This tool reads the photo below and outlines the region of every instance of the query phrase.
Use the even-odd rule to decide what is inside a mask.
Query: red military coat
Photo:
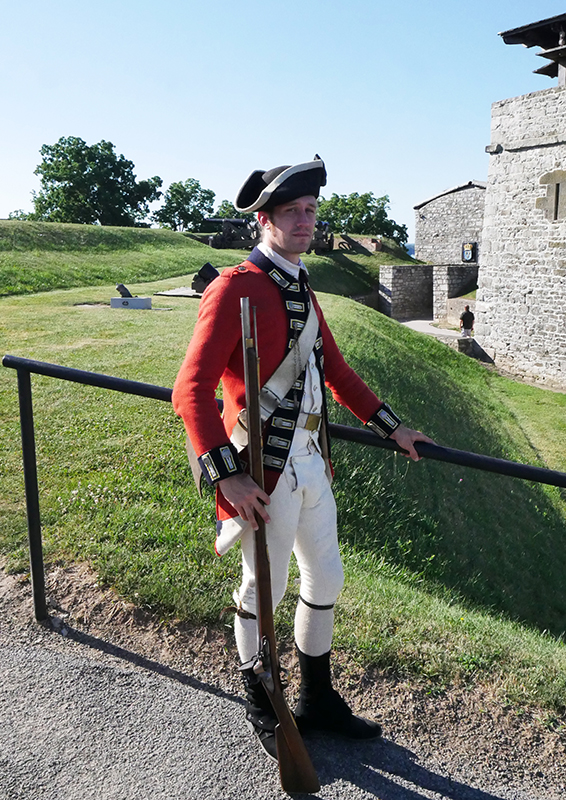
[[[257,309],[257,343],[260,362],[260,385],[264,385],[280,364],[287,351],[289,331],[286,312],[279,287],[264,271],[248,260],[239,266],[225,269],[206,289],[200,304],[197,322],[184,360],[174,385],[172,399],[175,412],[183,418],[187,433],[198,456],[227,445],[241,409],[245,406],[245,392],[240,313],[240,297],[249,297],[250,306]],[[348,408],[365,424],[383,403],[345,361],[326,323],[314,293],[310,289],[310,295],[316,311],[323,340],[325,381],[337,401]],[[217,512],[219,520],[235,516],[235,511],[227,502],[221,493],[217,491]],[[276,485],[279,474],[265,468],[266,491],[270,493]],[[224,410],[221,418],[215,398],[215,391],[221,381],[223,388]]]

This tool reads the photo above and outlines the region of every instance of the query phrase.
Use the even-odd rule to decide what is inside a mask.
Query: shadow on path
[[[66,631],[64,638],[69,639],[98,651],[115,657],[152,672],[163,676],[188,686],[198,691],[202,691],[231,701],[243,705],[243,699],[216,686],[201,681],[194,677],[154,660],[141,655],[135,652],[73,628],[68,625],[65,621],[57,617],[50,617],[44,625],[47,629],[63,637],[62,628]]]
[[[478,789],[447,776],[439,774],[417,763],[417,756],[408,749],[386,739],[372,743],[346,742],[345,740],[321,736],[317,741],[307,739],[321,782],[327,784],[337,781],[346,781],[364,792],[375,796],[382,800],[427,800],[432,792],[446,800],[501,800],[500,796]]]
[[[357,742],[323,734],[306,738],[306,743],[311,754],[323,788],[336,783],[349,783],[367,795],[373,795],[381,800],[427,800],[433,792],[445,800],[503,800],[500,796],[475,788],[429,769],[418,763],[416,755],[408,749],[386,739],[370,742]],[[205,692],[241,705],[244,701],[239,697],[154,660],[122,647],[70,627],[58,617],[51,617],[44,627],[63,637],[61,627],[66,630],[66,638],[154,673],[176,681],[195,690]],[[312,795],[292,795],[296,797],[312,797]]]

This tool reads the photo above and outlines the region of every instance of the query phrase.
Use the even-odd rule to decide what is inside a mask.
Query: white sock
[[[256,619],[247,619],[236,615],[234,621],[234,630],[238,652],[242,663],[250,661],[258,652],[258,631]]]
[[[312,609],[299,599],[296,611],[295,620],[295,641],[300,651],[307,655],[315,657],[330,652],[332,640],[334,619],[334,609]]]

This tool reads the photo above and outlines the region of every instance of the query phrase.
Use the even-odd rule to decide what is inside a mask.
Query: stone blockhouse
[[[419,265],[409,264],[382,266],[380,270],[379,287],[379,311],[395,319],[428,318],[445,321],[449,315],[449,300],[476,289],[486,183],[479,181],[469,181],[438,194],[415,206],[416,219],[415,234],[415,257],[428,263]]]
[[[472,244],[476,246],[468,263],[478,263],[480,253],[486,188],[486,182],[471,181],[444,191],[415,206],[415,258],[432,264],[445,265],[459,265],[463,263],[463,244]]]
[[[446,319],[449,315],[449,300],[476,289],[486,184],[479,181],[471,181],[442,192],[415,206],[416,220],[415,257],[428,263],[424,265],[409,265],[383,266],[380,271],[379,310],[397,319],[422,318]]]
[[[476,288],[480,256],[486,186],[485,182],[472,180],[439,193],[415,206],[415,257],[433,266],[432,315],[435,320],[447,319],[450,299],[469,292]]]
[[[428,264],[407,264],[381,266],[379,281],[379,311],[395,319],[428,318],[432,317],[436,320],[446,319],[449,314],[449,300],[476,288],[486,185],[480,181],[470,181],[436,195],[415,206],[416,218],[415,257]],[[464,261],[463,244],[469,244],[472,248],[466,248],[469,258]]]
[[[566,389],[566,13],[502,33],[504,43],[542,47],[538,54],[548,61],[534,72],[558,79],[558,86],[494,103],[492,107],[491,144],[485,149],[490,155],[482,243],[482,253],[476,307],[476,335],[479,343],[499,365]]]

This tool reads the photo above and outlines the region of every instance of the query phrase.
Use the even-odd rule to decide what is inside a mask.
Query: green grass
[[[215,250],[187,236],[167,230],[107,227],[8,220],[0,220],[0,296],[19,295],[75,287],[122,283],[129,284],[187,275],[196,272],[208,261],[218,268],[240,263],[250,251],[228,250]],[[348,296],[370,293],[378,279],[380,263],[400,263],[409,259],[387,253],[346,253],[337,250],[325,256],[305,256],[314,288]]]
[[[96,226],[12,221],[0,221],[0,296],[23,294],[82,286],[138,282],[195,273],[207,261],[213,260],[216,266],[227,266],[241,260],[233,251],[213,251],[207,246],[180,234],[165,230],[100,227]]]
[[[564,491],[429,461],[416,464],[382,450],[335,441],[336,493],[347,582],[337,609],[336,645],[359,661],[440,691],[455,682],[483,685],[509,703],[540,706],[566,723],[566,652],[562,639],[566,617],[566,529]],[[216,625],[220,609],[228,604],[240,567],[237,547],[221,560],[213,554],[214,510],[211,494],[199,499],[188,472],[182,426],[169,404],[32,376],[42,520],[47,562],[89,560],[102,578],[124,596],[163,615]],[[566,470],[565,396],[504,379],[463,355],[347,299],[328,294],[320,297],[328,320],[348,360],[409,423],[426,431],[441,444]],[[189,299],[154,297],[154,312],[110,310],[111,285],[0,299],[0,351],[166,386],[172,385],[196,320],[197,302]],[[15,372],[0,369],[0,474],[0,550],[13,570],[27,570],[26,531]],[[187,274],[130,287],[139,295],[188,282]],[[293,587],[277,615],[281,636],[291,636]],[[322,280],[332,278],[332,259],[315,259]],[[356,424],[350,414],[331,403],[332,420]]]

